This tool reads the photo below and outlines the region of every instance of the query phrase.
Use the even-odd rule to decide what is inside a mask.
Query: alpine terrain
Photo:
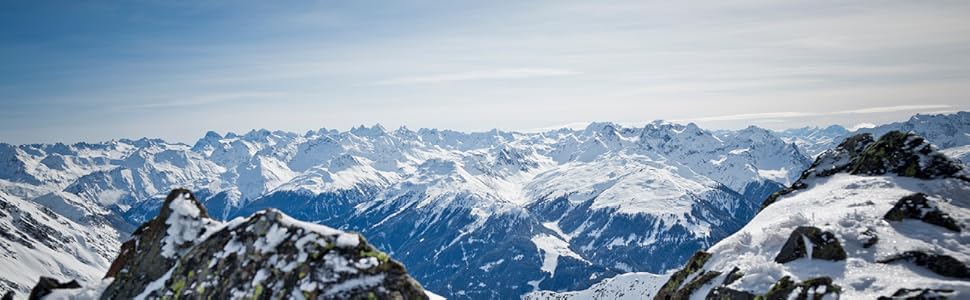
[[[799,299],[845,298],[850,299],[961,299],[970,295],[970,241],[967,234],[970,222],[970,173],[957,161],[940,152],[923,138],[915,134],[891,131],[876,139],[868,133],[851,136],[834,149],[822,153],[794,184],[766,199],[762,209],[744,228],[707,249],[696,253],[681,269],[662,276],[636,273],[619,276],[581,292],[561,293],[542,292],[529,294],[527,299],[609,299],[632,294],[657,299]],[[663,282],[661,287],[644,292],[643,285],[657,286],[657,282]]]
[[[695,126],[657,121],[633,128],[611,123],[593,123],[581,130],[564,129],[535,133],[497,131],[470,133],[432,129],[386,129],[378,125],[342,131],[322,129],[299,134],[281,131],[255,130],[242,134],[209,132],[192,146],[155,139],[117,140],[99,143],[0,145],[0,263],[5,271],[0,276],[0,290],[28,294],[41,275],[62,280],[77,279],[83,287],[99,286],[128,239],[144,237],[140,224],[156,222],[172,189],[185,187],[206,210],[207,222],[240,236],[251,232],[228,226],[240,218],[251,221],[289,217],[366,236],[370,246],[398,260],[422,287],[452,299],[515,298],[535,290],[574,291],[624,284],[645,292],[666,279],[665,271],[681,268],[698,250],[707,249],[749,224],[761,209],[763,201],[776,191],[810,179],[801,178],[821,145],[841,142],[842,130],[775,132],[753,126],[739,130],[708,131]],[[944,153],[966,153],[967,112],[949,115],[916,116],[908,122],[888,124],[947,140]],[[230,243],[210,235],[202,243]],[[646,278],[621,274],[644,271]],[[200,253],[193,259],[202,260],[212,253]]]

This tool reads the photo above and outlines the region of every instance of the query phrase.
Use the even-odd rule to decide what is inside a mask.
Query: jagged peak
[[[307,297],[362,299],[367,297],[417,299],[428,299],[425,291],[407,272],[403,266],[372,246],[360,235],[294,219],[275,209],[262,210],[246,218],[237,218],[225,224],[209,219],[205,209],[188,189],[174,189],[166,198],[158,215],[140,227],[125,244],[105,277],[111,279],[97,297],[108,299],[121,298],[228,298],[270,296],[274,298]],[[81,289],[76,291],[91,296],[92,290]]]
[[[385,128],[379,123],[375,123],[375,124],[368,128],[363,125],[359,125],[358,127],[353,127],[349,132],[354,135],[364,137],[373,137],[385,135],[387,132]]]
[[[205,139],[216,140],[222,139],[224,137],[218,133],[214,131],[208,131],[204,136]]]
[[[611,122],[591,122],[584,130],[584,134],[594,134],[592,133],[608,134],[616,132],[621,126],[618,124]]]

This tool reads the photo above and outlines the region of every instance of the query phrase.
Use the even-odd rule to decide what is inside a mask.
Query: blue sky
[[[0,3],[0,143],[93,141],[147,136],[191,143],[209,130],[242,132],[257,128],[303,131],[322,127],[344,129],[358,124],[479,130],[491,129],[526,130],[605,120],[633,124],[659,119],[692,122],[708,128],[736,128],[754,124],[774,129],[809,125],[877,123],[899,120],[918,112],[942,112],[970,109],[970,1],[880,1],[849,3],[842,1],[712,1],[708,2],[496,1],[357,1],[321,2],[217,1],[6,1]]]

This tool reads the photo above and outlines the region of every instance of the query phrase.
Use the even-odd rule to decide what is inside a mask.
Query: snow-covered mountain
[[[823,152],[836,146],[845,138],[851,134],[849,130],[839,125],[832,125],[824,128],[814,127],[806,127],[790,129],[775,132],[775,134],[787,142],[796,144],[801,149],[810,157],[814,157]]]
[[[537,289],[567,290],[585,288],[605,277],[628,271],[660,271],[678,266],[696,250],[710,245],[740,228],[756,211],[761,199],[794,179],[810,161],[795,147],[756,127],[718,136],[695,126],[655,122],[638,129],[610,123],[595,123],[582,130],[558,130],[541,133],[491,132],[469,133],[431,129],[389,131],[380,126],[358,127],[342,132],[326,129],[299,134],[258,129],[242,135],[209,133],[192,146],[151,139],[113,141],[95,144],[3,145],[0,190],[43,207],[63,202],[76,203],[100,216],[124,217],[114,228],[123,234],[157,214],[166,190],[176,187],[192,188],[214,218],[225,220],[272,206],[296,217],[366,234],[376,246],[399,258],[418,279],[430,289],[457,298],[513,297]]]
[[[768,195],[794,182],[811,162],[803,139],[790,143],[767,130],[751,127],[742,130],[710,132],[692,124],[682,125],[657,121],[635,129],[611,123],[594,123],[581,130],[564,129],[538,133],[524,133],[497,131],[470,133],[432,129],[386,129],[378,125],[342,131],[322,129],[301,134],[279,131],[255,130],[242,134],[209,132],[192,146],[153,139],[121,140],[94,144],[0,145],[0,191],[36,207],[71,217],[84,210],[121,235],[106,242],[119,243],[134,227],[155,217],[167,190],[177,187],[191,188],[215,220],[225,220],[273,207],[297,218],[365,234],[375,246],[400,259],[426,288],[454,298],[506,298],[537,290],[579,290],[617,274],[629,272],[661,272],[681,266],[695,250],[707,248],[746,225]],[[917,131],[936,122],[919,122],[913,129]]]
[[[29,201],[0,191],[0,271],[0,288],[3,292],[12,291],[22,294],[30,290],[40,276],[53,276],[67,278],[77,278],[84,281],[94,281],[99,280],[115,255],[123,235],[99,207],[84,204],[83,200],[69,194],[60,192],[43,196],[33,201]]]
[[[970,240],[967,231],[970,225],[970,177],[959,163],[947,157],[919,136],[894,131],[875,140],[868,133],[851,137],[835,149],[823,153],[795,184],[768,199],[763,210],[741,230],[704,251],[697,252],[680,271],[673,273],[656,295],[658,299],[694,299],[709,298],[752,299],[757,296],[781,299],[795,297],[819,298],[825,295],[839,295],[851,299],[871,299],[883,296],[926,299],[941,296],[960,299],[970,295],[970,267]]]
[[[852,135],[862,133],[869,133],[875,136],[881,136],[890,131],[913,132],[923,137],[945,152],[956,158],[960,159],[966,164],[970,164],[970,160],[966,159],[967,148],[970,144],[970,112],[959,112],[950,114],[918,114],[903,122],[896,122],[877,126],[870,128],[861,128],[852,133],[839,125],[833,125],[825,128],[811,127],[792,129],[774,132],[775,135],[788,142],[797,144],[803,152],[813,157],[828,149],[834,148],[846,138]]]

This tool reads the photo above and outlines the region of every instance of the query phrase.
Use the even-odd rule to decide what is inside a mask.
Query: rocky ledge
[[[408,274],[403,265],[376,249],[358,234],[345,232],[320,225],[298,221],[276,210],[263,210],[247,218],[239,218],[223,223],[209,218],[205,209],[187,189],[175,189],[168,195],[158,216],[139,227],[123,247],[100,285],[92,287],[59,284],[51,279],[43,279],[30,295],[37,298],[53,294],[67,298],[138,299],[186,298],[195,299],[428,299],[427,295],[419,283]]]

